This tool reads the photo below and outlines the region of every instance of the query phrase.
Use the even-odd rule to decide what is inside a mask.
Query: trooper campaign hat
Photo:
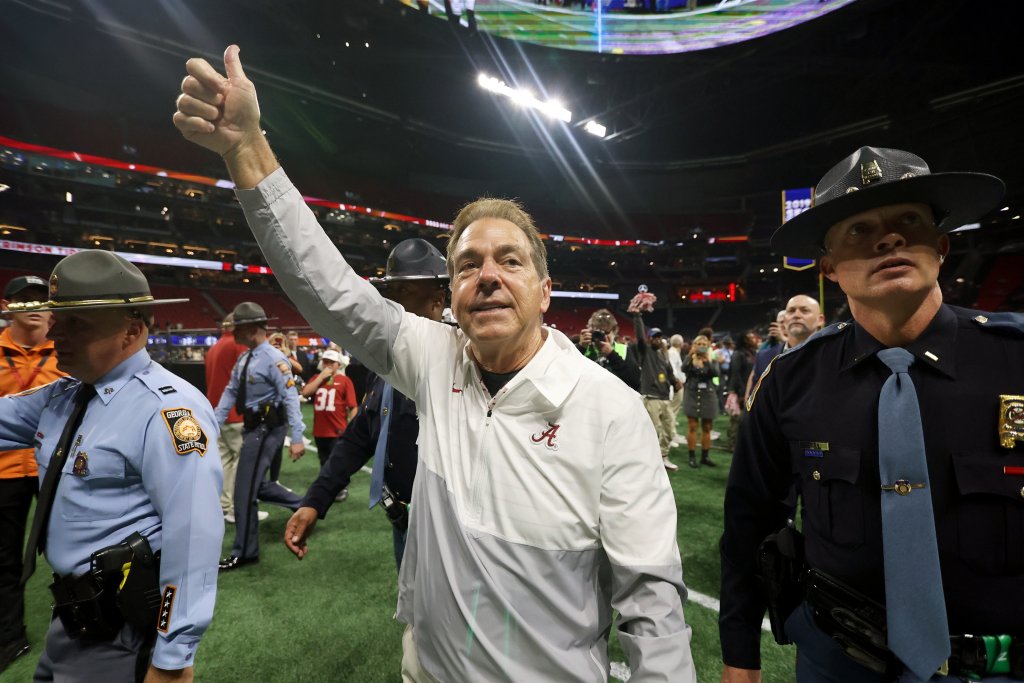
[[[188,298],[168,299],[155,299],[142,272],[132,263],[112,252],[101,250],[82,250],[64,258],[55,267],[48,282],[49,300],[42,302],[11,303],[7,306],[11,312],[42,310],[60,311],[86,309],[129,308],[187,302]]]
[[[827,172],[815,188],[812,207],[789,220],[776,230],[771,239],[772,250],[787,256],[817,258],[823,253],[824,238],[829,229],[838,222],[864,211],[888,205],[920,202],[930,205],[935,215],[936,228],[941,233],[946,233],[974,220],[996,207],[1005,193],[1005,184],[998,178],[989,174],[966,172],[932,173],[924,160],[914,154],[900,150],[864,146],[844,159]]]
[[[236,327],[246,324],[255,323],[264,323],[275,318],[267,316],[263,307],[256,303],[252,302],[241,302],[232,310],[233,322]]]
[[[437,248],[425,239],[417,238],[411,238],[401,242],[392,250],[387,260],[385,276],[370,278],[370,282],[379,285],[399,281],[422,280],[449,280],[445,258]]]

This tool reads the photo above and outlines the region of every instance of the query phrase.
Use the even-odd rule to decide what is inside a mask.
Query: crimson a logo
[[[558,450],[558,445],[556,441],[557,435],[560,425],[547,422],[547,428],[539,433],[531,436],[531,441],[535,444],[544,443],[545,447],[551,450]]]

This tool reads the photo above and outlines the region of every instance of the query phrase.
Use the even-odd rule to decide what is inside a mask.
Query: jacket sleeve
[[[163,669],[176,670],[192,666],[199,642],[213,615],[217,587],[218,563],[224,532],[224,523],[219,501],[222,484],[222,474],[214,414],[205,398],[190,399],[182,392],[171,395],[179,400],[162,407],[181,406],[182,398],[207,439],[205,452],[193,451],[178,455],[175,437],[160,410],[151,417],[147,426],[141,466],[143,484],[161,521],[161,556],[159,586],[162,594],[161,615],[152,661],[153,665]]]
[[[760,669],[760,630],[766,607],[755,573],[757,549],[766,536],[780,529],[785,524],[789,510],[784,501],[792,481],[787,444],[777,425],[777,376],[773,373],[768,375],[753,404],[751,412],[742,424],[726,489],[724,507],[724,531],[720,542],[721,564],[721,606],[719,625],[723,662],[730,666],[747,669]]]
[[[278,281],[303,316],[319,333],[336,341],[376,373],[383,375],[391,372],[395,364],[394,343],[403,322],[403,309],[397,304],[384,298],[376,289],[353,270],[318,223],[314,215],[282,169],[278,169],[252,189],[236,191],[249,225]],[[414,387],[398,387],[405,393]]]
[[[696,681],[690,646],[691,631],[684,618],[683,605],[686,595],[676,537],[677,514],[673,494],[662,464],[655,430],[638,396],[631,396],[622,415],[611,423],[606,434],[600,505],[601,542],[612,567],[612,608],[619,613],[618,634],[632,672],[630,680],[642,682],[686,683]]]

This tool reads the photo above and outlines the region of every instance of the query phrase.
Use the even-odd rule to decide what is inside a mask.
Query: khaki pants
[[[242,433],[243,423],[228,423],[221,425],[218,441],[223,472],[223,489],[220,499],[222,511],[225,515],[234,513],[234,499],[233,495],[240,450],[242,445]]]
[[[671,442],[675,434],[674,421],[669,399],[655,399],[645,397],[643,400],[644,404],[657,432],[662,457],[667,457],[671,446]]]
[[[672,414],[673,434],[676,436],[680,436],[678,428],[678,415],[681,409],[684,393],[684,389],[675,390],[670,401],[670,407]]]
[[[413,633],[413,626],[407,625],[402,637],[403,653],[401,665],[402,683],[440,683],[434,678],[421,668],[416,651]]]

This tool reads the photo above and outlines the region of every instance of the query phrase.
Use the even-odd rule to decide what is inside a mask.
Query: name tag
[[[706,389],[709,387],[708,386],[707,382],[700,382],[696,385],[698,389]]]

